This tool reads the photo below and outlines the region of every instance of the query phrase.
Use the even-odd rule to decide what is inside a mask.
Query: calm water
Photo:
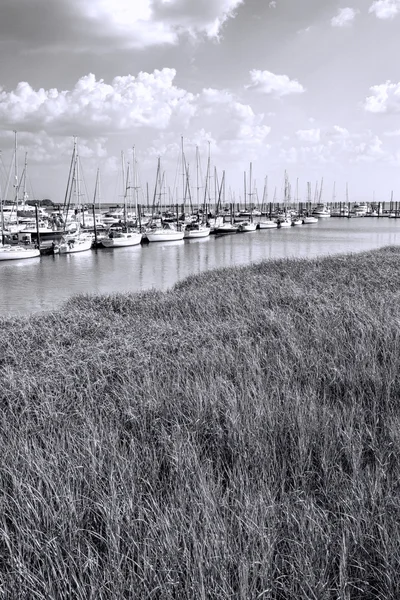
[[[314,224],[271,230],[259,230],[253,233],[230,235],[218,238],[214,236],[203,239],[178,242],[156,243],[137,247],[113,249],[101,249],[69,255],[43,256],[37,259],[0,262],[0,315],[24,315],[60,307],[66,299],[80,293],[106,293],[130,291],[134,292],[154,288],[165,290],[177,281],[190,275],[215,268],[247,264],[265,259],[288,257],[312,257],[340,253],[357,252],[400,243],[400,220],[384,218],[366,218],[352,219],[330,218]]]

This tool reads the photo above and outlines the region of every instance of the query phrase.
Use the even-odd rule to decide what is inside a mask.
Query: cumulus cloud
[[[347,7],[340,9],[337,15],[331,19],[331,25],[334,27],[345,27],[351,25],[357,15],[358,11],[352,8]]]
[[[254,90],[266,94],[271,94],[277,97],[293,94],[299,94],[304,93],[305,89],[297,80],[292,80],[286,75],[278,75],[266,70],[263,71],[254,69],[250,71],[251,84],[245,86],[246,89]]]
[[[400,135],[400,129],[398,129],[396,130],[384,132],[384,135],[388,137],[399,137]]]
[[[389,80],[384,83],[370,87],[372,95],[366,98],[364,104],[364,108],[367,112],[376,113],[400,113],[400,83],[393,83]]]
[[[184,137],[185,155],[192,166],[191,173],[195,167],[195,149],[197,145],[202,156],[203,168],[206,163],[207,153],[211,150],[212,159],[218,160],[218,168],[232,171],[233,165],[240,165],[241,170],[247,161],[259,159],[266,156],[270,146],[267,142],[271,129],[269,125],[264,122],[264,114],[256,114],[250,106],[241,102],[236,96],[227,90],[220,90],[213,88],[205,88],[197,97],[197,110],[192,120],[190,129],[186,131]],[[173,161],[177,162],[180,152],[180,145],[175,132],[170,130],[160,132],[146,151],[146,160],[154,160],[154,156],[161,156],[166,170],[170,171],[174,169]]]
[[[297,138],[301,141],[313,143],[318,143],[320,140],[320,133],[321,135],[320,129],[309,129],[307,130],[299,130],[296,132]]]
[[[372,4],[369,9],[369,13],[375,13],[376,17],[383,20],[392,19],[400,12],[400,0],[375,0]]]
[[[300,164],[305,166],[333,164],[355,164],[373,162],[384,162],[388,164],[393,160],[391,153],[384,149],[383,142],[379,137],[369,130],[359,133],[350,133],[346,128],[337,125],[316,130],[300,130],[295,134],[299,141],[309,145],[291,145],[287,147],[282,147],[280,153],[281,158],[293,164]]]
[[[59,0],[50,3],[46,0],[2,0],[0,26],[0,34],[3,40],[17,41],[30,50],[41,50],[50,48],[72,52],[78,52],[89,49],[104,53],[112,52],[119,48],[143,48],[168,44],[177,44],[182,35],[218,40],[226,22],[234,17],[243,0],[199,0],[195,2],[187,0]]]
[[[128,131],[138,127],[166,128],[175,117],[184,125],[195,113],[195,96],[183,89],[176,87],[173,83],[176,73],[174,69],[165,68],[160,71],[156,70],[152,73],[140,72],[136,77],[131,75],[115,77],[109,85],[103,79],[97,80],[93,73],[79,79],[72,90],[62,91],[55,89],[46,90],[42,88],[35,90],[26,82],[20,82],[14,91],[8,92],[0,88],[0,119],[4,127],[31,130],[43,128],[54,134],[71,134],[77,131],[90,132],[103,135],[119,131]]]

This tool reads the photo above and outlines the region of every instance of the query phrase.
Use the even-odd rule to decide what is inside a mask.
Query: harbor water
[[[278,229],[263,230],[219,237],[211,235],[207,238],[176,242],[161,242],[131,247],[111,249],[102,248],[75,254],[44,256],[32,259],[0,262],[0,316],[17,315],[22,316],[60,308],[66,300],[77,294],[107,294],[121,292],[137,292],[151,289],[166,290],[185,277],[213,269],[254,263],[266,259],[297,257],[306,258],[363,251],[400,244],[400,219],[366,217],[353,219],[339,218],[320,219],[318,223]]]

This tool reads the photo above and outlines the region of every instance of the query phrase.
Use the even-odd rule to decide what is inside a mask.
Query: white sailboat
[[[9,260],[16,260],[40,257],[40,249],[31,246],[13,245],[4,245],[4,225],[3,202],[1,189],[0,187],[1,233],[0,256],[0,261]],[[14,131],[15,136],[14,157],[14,168],[15,180],[14,184],[15,192],[15,197],[16,211],[18,208],[19,181],[18,176],[17,147],[17,132]]]
[[[60,242],[55,247],[53,252],[61,254],[69,254],[91,250],[93,242],[93,235],[81,232],[80,217],[81,204],[80,199],[81,195],[80,190],[79,155],[77,145],[77,139],[75,136],[74,143],[73,152],[70,169],[70,174],[67,185],[66,197],[67,203],[65,217],[65,222],[67,225],[69,207],[72,195],[75,195],[76,232],[72,234],[65,233]]]
[[[129,166],[128,164],[124,194],[124,226],[120,228],[112,228],[108,236],[109,237],[102,238],[101,242],[102,246],[109,248],[126,247],[138,245],[142,242],[142,233],[138,229],[130,227],[127,222],[128,207],[127,204],[128,193],[131,188],[129,177]],[[138,212],[137,193],[137,183],[135,149],[133,147],[134,184],[133,188],[135,196],[135,215],[137,216]],[[122,152],[122,164],[123,182],[125,178],[124,154]]]

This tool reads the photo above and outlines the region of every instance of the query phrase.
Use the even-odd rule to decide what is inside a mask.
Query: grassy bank
[[[67,303],[62,311],[26,319],[1,319],[0,376],[0,598],[93,599],[125,598],[200,599],[363,599],[400,597],[400,378],[400,249],[389,248],[365,254],[312,260],[280,260],[234,270],[221,270],[186,279],[171,291],[107,297],[79,297]]]

